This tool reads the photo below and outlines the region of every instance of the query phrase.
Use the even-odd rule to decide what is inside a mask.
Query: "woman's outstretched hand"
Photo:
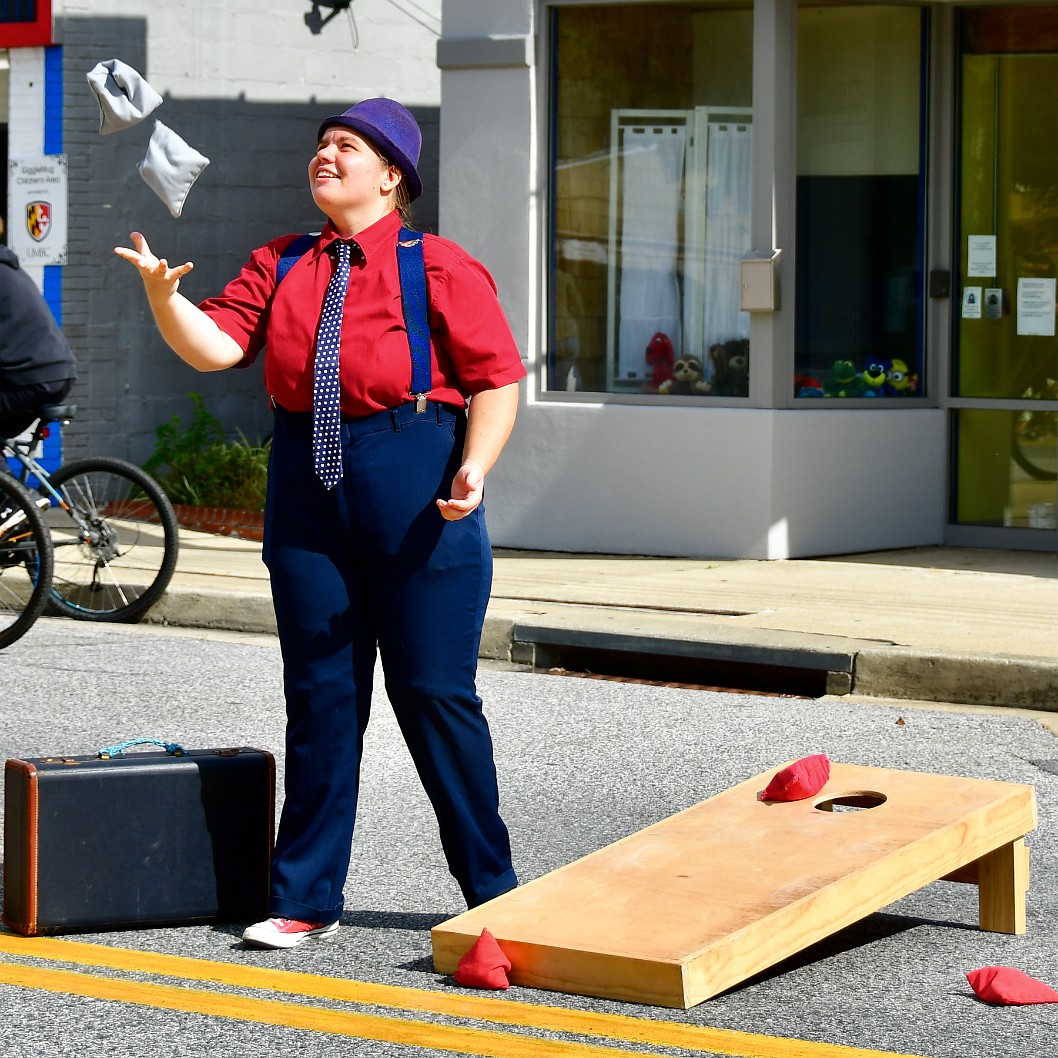
[[[115,253],[136,267],[150,296],[171,297],[178,289],[180,279],[194,268],[192,261],[170,268],[166,259],[157,257],[151,250],[145,237],[141,233],[133,231],[130,236],[135,249],[121,246],[115,248]]]
[[[158,258],[151,250],[144,236],[138,232],[131,232],[131,240],[135,249],[122,246],[115,248],[114,252],[137,268],[143,282],[151,310],[163,339],[189,365],[200,371],[214,371],[234,366],[244,357],[244,350],[207,315],[178,291],[180,279],[194,268],[191,262],[171,268],[165,258]]]

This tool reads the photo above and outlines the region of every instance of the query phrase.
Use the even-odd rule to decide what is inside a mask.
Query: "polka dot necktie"
[[[340,398],[340,353],[342,314],[350,273],[350,244],[339,241],[336,245],[338,258],[335,271],[327,287],[318,335],[314,371],[313,420],[313,456],[316,473],[326,488],[331,490],[342,477]]]

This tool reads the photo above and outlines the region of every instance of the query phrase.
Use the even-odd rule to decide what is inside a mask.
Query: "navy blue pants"
[[[445,522],[433,501],[446,496],[461,461],[466,418],[434,403],[418,416],[411,405],[342,424],[343,478],[332,491],[325,490],[313,471],[311,415],[276,411],[265,520],[264,559],[269,570],[283,660],[287,717],[285,797],[272,867],[270,914],[325,923],[340,917],[356,813],[363,737],[369,717],[376,650],[382,662],[388,696],[421,780],[435,810],[445,857],[470,907],[516,886],[507,831],[501,818],[491,736],[475,686],[478,647],[492,578],[492,558],[482,508],[460,521]]]

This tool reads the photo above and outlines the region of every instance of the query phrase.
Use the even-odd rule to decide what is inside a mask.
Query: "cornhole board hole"
[[[829,781],[816,796],[796,802],[762,802],[759,795],[782,765],[435,927],[431,932],[435,970],[449,975],[487,926],[512,964],[509,980],[518,985],[668,1007],[687,1008],[735,986],[768,967],[934,881],[946,878],[978,884],[980,929],[1015,934],[1024,932],[1029,856],[1022,837],[1036,826],[1035,793],[1031,786],[832,763]]]

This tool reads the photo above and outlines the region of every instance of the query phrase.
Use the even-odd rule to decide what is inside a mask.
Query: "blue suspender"
[[[432,387],[428,307],[422,235],[402,227],[398,237],[397,254],[403,312],[410,346],[412,365],[410,393],[416,399],[416,411],[420,413],[426,411],[426,396]]]
[[[321,234],[318,232],[301,235],[294,239],[285,250],[277,263],[276,274],[276,287],[282,281],[293,266],[302,256],[310,250]]]
[[[432,387],[429,317],[422,235],[402,227],[398,237],[397,256],[403,313],[410,347],[412,372],[409,392],[415,399],[417,413],[425,412],[427,395]],[[315,244],[320,233],[310,233],[298,237],[289,244],[277,262],[276,275],[276,287],[282,281],[296,262]]]

